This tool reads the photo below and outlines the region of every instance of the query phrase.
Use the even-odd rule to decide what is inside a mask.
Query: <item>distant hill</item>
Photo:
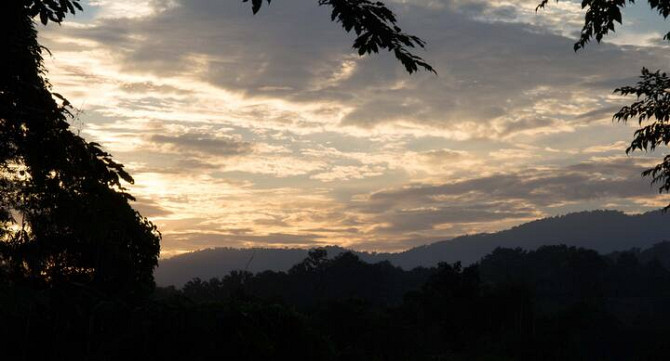
[[[386,260],[407,270],[419,266],[432,266],[441,261],[452,262],[460,261],[466,264],[476,262],[482,257],[498,247],[535,249],[543,245],[562,244],[587,248],[595,250],[602,254],[634,248],[648,248],[658,242],[670,240],[670,215],[657,211],[636,215],[627,215],[619,211],[588,211],[537,220],[510,229],[494,233],[469,235],[414,248],[400,253],[380,253],[354,252],[365,262],[377,262]],[[160,266],[155,273],[157,284],[162,286],[171,285],[181,286],[190,279],[197,277],[204,279],[223,276],[233,270],[247,270],[253,272],[268,270],[282,271],[287,270],[307,256],[307,249],[273,249],[261,248],[249,249],[215,248],[185,254],[161,261]],[[333,256],[347,250],[340,247],[327,247],[329,255]]]
[[[414,248],[394,255],[390,255],[389,260],[393,263],[404,268],[410,268],[422,265],[431,265],[441,261],[451,262],[460,261],[466,264],[478,261],[481,257],[498,247],[535,249],[542,245],[563,244],[596,250],[602,254],[633,248],[647,248],[656,243],[670,239],[670,214],[664,214],[660,211],[649,212],[641,215],[628,215],[619,211],[592,211],[575,213],[533,221],[497,233],[469,235]]]

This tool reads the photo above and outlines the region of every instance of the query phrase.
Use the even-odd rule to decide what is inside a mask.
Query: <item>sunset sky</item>
[[[136,208],[156,223],[163,234],[162,257],[208,247],[306,247],[335,244],[362,250],[396,251],[468,233],[496,231],[534,219],[576,211],[608,208],[634,213],[657,209],[669,203],[639,172],[658,161],[664,152],[626,156],[624,151],[637,124],[614,124],[610,115],[633,98],[623,99],[612,94],[614,87],[633,84],[642,67],[670,70],[670,48],[661,39],[670,27],[644,4],[627,9],[616,35],[576,53],[571,49],[584,19],[578,2],[562,1],[536,13],[534,1],[438,0],[388,1],[404,30],[427,40],[427,49],[418,52],[439,72],[408,75],[390,53],[360,57],[350,48],[354,37],[330,21],[329,8],[319,8],[316,0],[275,0],[252,17],[250,4],[237,0],[89,0],[83,12],[59,25],[39,26],[41,40],[54,55],[45,55],[53,90],[66,96],[81,111],[71,125],[87,139],[99,142],[130,170],[137,183],[129,188],[137,198]]]

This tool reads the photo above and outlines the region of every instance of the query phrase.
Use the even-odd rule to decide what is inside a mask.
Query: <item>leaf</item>
[[[252,10],[253,14],[256,14],[260,9],[262,5],[262,0],[252,0]]]
[[[412,53],[408,48],[422,48],[426,45],[423,40],[416,36],[403,33],[401,28],[397,26],[395,14],[381,2],[372,2],[368,0],[318,0],[319,6],[330,6],[332,10],[330,16],[332,21],[338,22],[346,32],[353,31],[357,36],[353,45],[359,55],[377,53],[381,48],[393,52],[409,73],[413,73],[420,68],[435,73],[434,69],[420,57]],[[253,14],[258,13],[264,0],[242,0],[243,4],[251,1]],[[267,0],[268,5],[272,2]]]
[[[47,25],[48,21],[48,15],[46,10],[44,8],[41,12],[40,10],[40,20],[43,25]]]

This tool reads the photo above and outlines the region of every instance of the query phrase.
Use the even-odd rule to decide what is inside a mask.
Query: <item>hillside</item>
[[[660,210],[639,215],[630,215],[617,211],[591,211],[575,213],[532,221],[507,230],[489,234],[479,234],[459,237],[452,239],[414,248],[388,257],[391,262],[404,268],[410,268],[422,265],[431,265],[441,261],[451,262],[460,261],[466,264],[478,261],[481,257],[498,247],[514,248],[519,247],[531,250],[543,245],[562,244],[593,249],[603,254],[633,248],[647,248],[660,241],[670,240],[670,214],[663,214]]]
[[[461,261],[465,264],[476,262],[482,257],[498,247],[535,249],[543,245],[562,244],[587,248],[606,253],[633,248],[647,248],[658,242],[670,239],[670,215],[657,211],[636,215],[627,215],[619,211],[592,211],[575,213],[533,221],[497,233],[469,235],[414,248],[400,253],[379,253],[355,252],[363,260],[370,262],[388,260],[395,265],[408,269],[420,266],[431,266],[441,261],[452,262]],[[205,279],[222,276],[233,270],[247,270],[253,272],[268,270],[286,270],[306,257],[307,249],[247,249],[215,248],[189,253],[161,261],[160,266],[154,274],[158,285],[173,285],[180,286],[194,277]],[[345,250],[339,247],[328,247],[328,251],[331,257]]]

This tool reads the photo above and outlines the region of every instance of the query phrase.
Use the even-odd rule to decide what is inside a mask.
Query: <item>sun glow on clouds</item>
[[[178,2],[174,0],[93,0],[89,0],[88,5],[98,10],[96,14],[98,18],[109,18],[113,19],[124,18],[138,18],[152,16],[156,15],[162,12],[178,6]]]
[[[54,88],[83,110],[73,124],[87,139],[102,143],[136,178],[130,192],[138,198],[137,208],[155,222],[164,235],[163,257],[212,246],[306,247],[334,244],[372,250],[397,250],[466,233],[494,231],[547,215],[610,206],[634,213],[657,208],[669,200],[656,194],[638,174],[655,160],[653,153],[640,158],[622,156],[631,127],[611,124],[611,114],[625,102],[610,94],[623,75],[635,76],[641,63],[666,64],[667,55],[651,46],[641,55],[613,45],[603,45],[578,56],[571,52],[572,38],[564,38],[579,28],[579,4],[568,2],[551,3],[548,11],[535,14],[534,5],[512,1],[394,1],[406,28],[430,41],[426,57],[440,72],[439,78],[427,73],[409,77],[388,54],[362,58],[350,53],[347,36],[327,21],[328,13],[297,0],[286,0],[251,18],[247,4],[216,1],[99,1],[91,1],[94,17],[41,30],[42,39],[55,55],[46,59]]]

